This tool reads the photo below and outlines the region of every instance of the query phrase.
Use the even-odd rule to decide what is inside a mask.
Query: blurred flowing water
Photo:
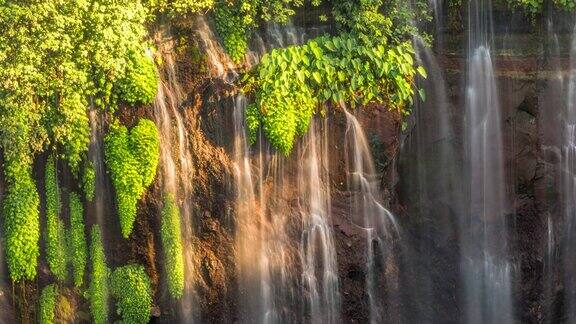
[[[193,169],[189,142],[185,124],[185,115],[181,105],[184,101],[185,97],[178,80],[173,50],[171,41],[162,41],[159,54],[163,63],[161,67],[157,95],[154,102],[154,116],[160,135],[160,176],[164,200],[172,198],[176,203],[180,212],[184,263],[185,267],[185,288],[181,303],[181,310],[180,319],[182,323],[189,323],[194,321],[198,313],[195,314],[193,302],[194,296],[193,276],[195,275],[193,262],[194,254],[192,243],[194,232],[193,215],[191,206],[192,202],[191,197]]]
[[[352,216],[356,223],[366,231],[366,289],[369,301],[370,323],[381,323],[389,319],[385,291],[379,284],[379,280],[386,271],[385,267],[394,258],[392,246],[394,239],[399,239],[399,228],[394,216],[382,203],[379,177],[374,164],[369,142],[360,123],[355,116],[344,108],[344,113],[346,117],[346,130],[345,147],[347,160],[348,190],[353,194],[352,211]],[[390,287],[397,282],[399,278],[384,274],[385,280],[383,287]]]
[[[576,322],[576,279],[574,275],[576,271],[576,262],[573,257],[576,252],[576,133],[576,27],[574,27],[568,46],[569,53],[567,73],[560,74],[561,88],[564,94],[564,111],[562,115],[561,142],[559,146],[561,150],[560,176],[561,194],[561,201],[563,228],[562,251],[563,255],[562,262],[562,276],[564,287],[564,298],[566,318],[567,322]],[[551,222],[550,235],[550,250],[548,255],[550,267],[555,263],[553,246],[554,240],[553,224]]]
[[[462,214],[461,225],[462,273],[464,284],[465,322],[470,323],[509,323],[513,321],[512,283],[513,267],[510,257],[508,232],[506,190],[505,186],[504,153],[500,104],[494,73],[492,58],[492,38],[493,34],[492,4],[490,0],[470,0],[468,7],[468,55],[465,90],[465,121],[464,125],[465,143],[465,161],[468,198],[468,211]]]
[[[312,123],[299,152],[298,184],[303,228],[301,242],[302,277],[304,290],[308,303],[311,323],[335,323],[339,321],[340,300],[338,282],[338,271],[335,247],[331,224],[331,203],[327,136],[328,128],[325,124],[317,131],[318,123]]]

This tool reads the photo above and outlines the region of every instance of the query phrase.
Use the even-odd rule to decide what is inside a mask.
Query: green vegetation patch
[[[95,324],[103,324],[107,322],[108,316],[108,303],[109,293],[108,284],[109,270],[107,266],[100,228],[96,225],[92,228],[91,235],[91,240],[90,253],[91,267],[92,271],[90,277],[90,284],[88,292],[88,297],[91,313]]]
[[[46,164],[45,175],[46,207],[46,258],[50,269],[56,278],[61,282],[66,280],[67,272],[67,263],[65,230],[63,222],[60,217],[61,206],[60,193],[56,166],[56,162],[52,154],[48,159]]]
[[[151,55],[147,55],[144,50],[134,52],[130,53],[128,64],[124,75],[116,83],[116,88],[120,99],[133,105],[140,104],[150,104],[154,101],[157,91],[158,81],[158,77],[155,65]]]
[[[152,301],[152,295],[150,278],[142,265],[133,264],[121,267],[114,270],[111,277],[111,291],[112,295],[116,300],[117,313],[122,317],[122,323],[148,323],[150,316]]]
[[[92,162],[90,161],[86,161],[83,172],[82,177],[82,188],[85,197],[87,201],[92,202],[95,196],[96,188],[96,171]]]
[[[72,192],[70,195],[70,220],[71,224],[70,233],[70,245],[71,259],[73,270],[75,287],[82,287],[84,277],[87,260],[87,246],[85,234],[84,215],[83,205],[77,193]]]
[[[36,277],[39,252],[40,226],[39,217],[39,197],[36,186],[32,177],[32,167],[24,161],[13,160],[9,159],[4,165],[4,170],[6,177],[8,187],[3,202],[4,240],[6,251],[7,263],[11,278],[13,282],[17,282],[21,280],[31,280]]]
[[[147,119],[141,119],[135,127],[129,132],[127,128],[117,122],[113,124],[105,139],[105,152],[106,164],[111,176],[116,192],[116,199],[123,237],[128,238],[132,231],[137,212],[137,202],[152,183],[155,177],[159,158],[159,140],[158,131],[155,124]]]
[[[54,284],[50,284],[43,289],[41,293],[40,299],[40,303],[39,320],[40,324],[53,324],[55,321],[55,310],[57,302],[58,294],[58,287]]]
[[[365,42],[348,34],[335,37],[321,37],[310,41],[304,45],[275,50],[263,57],[256,73],[256,103],[248,107],[247,118],[251,141],[255,140],[258,129],[262,127],[267,138],[277,149],[286,154],[291,152],[296,136],[302,135],[307,131],[311,119],[319,105],[329,102],[333,104],[350,103],[354,106],[373,102],[385,103],[402,111],[411,103],[414,91],[413,80],[416,73],[425,74],[424,69],[414,67],[412,46],[408,41],[395,46]]]
[[[172,195],[167,195],[164,201],[164,206],[162,210],[161,237],[165,258],[165,269],[167,277],[167,284],[169,292],[173,298],[178,299],[182,297],[184,289],[184,264],[181,231],[180,213],[177,205]]]

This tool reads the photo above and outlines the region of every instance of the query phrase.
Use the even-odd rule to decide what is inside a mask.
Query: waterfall
[[[218,41],[216,36],[203,15],[197,15],[195,22],[196,26],[195,30],[199,37],[202,43],[204,51],[207,55],[211,78],[220,78],[230,83],[237,77],[237,74],[233,63],[228,56],[223,48]]]
[[[234,152],[233,167],[236,192],[235,206],[236,214],[235,222],[236,226],[235,242],[237,250],[237,267],[239,287],[241,297],[242,322],[251,322],[266,323],[266,314],[270,311],[271,305],[269,274],[263,247],[263,237],[264,233],[260,228],[266,220],[262,220],[264,212],[261,205],[258,209],[252,172],[246,134],[245,116],[246,100],[244,96],[240,95],[235,99],[233,116],[234,124]]]
[[[408,207],[408,212],[412,220],[406,230],[415,233],[414,239],[402,241],[404,250],[410,251],[407,255],[405,269],[402,275],[402,281],[407,287],[406,301],[413,310],[409,315],[412,321],[425,322],[438,322],[445,318],[445,314],[452,314],[456,320],[458,316],[457,305],[451,300],[452,295],[445,292],[456,290],[459,283],[458,272],[458,245],[455,238],[458,237],[457,216],[463,213],[463,205],[461,163],[456,153],[458,148],[453,123],[453,112],[448,96],[445,75],[435,53],[420,37],[414,37],[413,43],[418,64],[425,67],[428,77],[417,81],[417,86],[425,91],[424,100],[415,95],[413,111],[408,121],[408,130],[401,149],[400,168],[402,173],[401,192]],[[428,270],[439,265],[443,268],[437,274]],[[442,54],[443,46],[436,38],[436,49]],[[438,25],[435,32],[440,33]]]
[[[562,150],[561,165],[561,175],[560,179],[564,226],[565,235],[564,240],[564,270],[565,300],[567,321],[572,322],[576,320],[576,280],[573,275],[576,271],[576,263],[573,256],[576,251],[574,247],[576,243],[576,27],[574,27],[570,44],[569,69],[564,81],[565,101],[565,111],[563,115],[563,129],[561,146]]]
[[[399,235],[398,225],[393,214],[384,207],[380,198],[379,180],[373,160],[368,141],[362,127],[354,115],[344,109],[347,123],[346,132],[345,148],[347,161],[348,189],[353,193],[352,214],[361,219],[354,220],[366,230],[367,247],[366,256],[366,289],[369,300],[370,316],[370,323],[382,323],[387,319],[386,315],[387,309],[383,293],[388,287],[380,287],[378,277],[386,273],[386,269],[380,269],[376,268],[377,263],[386,267],[387,260],[393,258],[391,245],[394,234]],[[398,278],[386,278],[384,285],[396,282]]]
[[[276,323],[305,321],[331,323],[339,322],[338,270],[330,214],[330,195],[327,159],[327,126],[322,127],[322,136],[318,136],[314,124],[299,149],[298,160],[294,162],[270,150],[269,146],[260,135],[253,152],[249,149],[246,136],[245,113],[247,99],[239,94],[234,101],[234,133],[233,166],[236,191],[236,232],[237,266],[240,296],[240,321],[248,323]],[[305,33],[296,30],[290,23],[285,26],[270,23],[263,34],[255,33],[249,54],[247,65],[256,64],[265,53],[272,48],[301,43]],[[292,167],[297,166],[297,191],[292,190],[293,179],[284,166],[287,162]],[[287,204],[298,195],[300,203],[297,212]],[[294,242],[296,233],[300,233],[300,242]],[[300,224],[295,223],[295,218],[302,219]],[[297,291],[303,285],[303,291]]]
[[[300,158],[298,172],[298,185],[301,204],[302,223],[303,227],[301,241],[302,277],[311,323],[336,323],[339,319],[339,303],[338,272],[335,248],[331,224],[329,167],[328,162],[328,145],[327,135],[328,129],[327,122],[325,119],[320,136],[317,132],[316,123],[312,122],[299,153]]]
[[[105,228],[106,202],[108,189],[106,188],[105,177],[106,172],[103,155],[103,143],[104,133],[102,127],[102,114],[99,113],[98,108],[92,107],[89,113],[89,119],[91,127],[91,140],[88,155],[95,172],[95,188],[93,206],[97,223],[102,232],[103,240],[105,240]]]
[[[157,95],[154,102],[154,117],[159,130],[160,138],[161,164],[160,162],[162,188],[164,198],[170,195],[178,202],[182,224],[182,238],[184,254],[185,274],[185,290],[181,302],[181,320],[184,324],[194,321],[193,304],[194,293],[193,280],[194,273],[192,240],[194,233],[192,219],[193,217],[191,207],[192,174],[193,170],[189,142],[187,136],[183,112],[179,111],[184,98],[184,93],[180,86],[174,60],[172,48],[173,44],[169,41],[165,41],[159,46],[163,64],[161,68]]]
[[[502,129],[499,101],[491,55],[492,19],[492,8],[490,0],[471,0],[469,4],[468,25],[468,56],[465,95],[465,128],[466,169],[468,173],[469,207],[468,213],[463,213],[461,239],[464,287],[465,319],[467,323],[506,323],[513,322],[512,288],[512,265],[509,259],[508,223],[506,219],[507,206],[505,184]]]

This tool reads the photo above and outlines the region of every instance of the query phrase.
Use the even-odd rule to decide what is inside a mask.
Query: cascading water
[[[500,109],[491,55],[492,21],[492,8],[490,0],[471,0],[468,9],[468,62],[466,80],[465,106],[466,168],[468,175],[469,205],[468,213],[463,213],[461,237],[462,268],[464,281],[464,291],[465,319],[467,323],[508,323],[513,321],[512,289],[511,285],[513,268],[509,256],[508,223],[506,219],[507,205],[506,199],[502,127],[500,116]]]
[[[338,281],[338,272],[335,248],[331,224],[329,167],[327,158],[328,154],[327,126],[326,119],[319,136],[317,133],[316,124],[312,123],[299,153],[300,157],[299,165],[298,180],[299,193],[301,201],[302,228],[301,248],[302,276],[304,293],[308,303],[309,322],[314,323],[336,323],[339,319],[340,307]]]
[[[105,168],[103,156],[103,144],[102,142],[103,136],[101,116],[96,108],[92,108],[89,113],[89,117],[91,128],[91,142],[89,152],[89,158],[95,172],[96,179],[94,197],[94,210],[97,222],[102,232],[103,240],[105,240],[105,228],[104,219],[106,211],[105,203],[107,190],[105,182]]]
[[[576,263],[572,257],[576,251],[574,247],[576,244],[576,26],[572,34],[572,39],[570,43],[569,69],[564,81],[565,101],[565,110],[563,116],[563,125],[561,161],[560,169],[561,173],[560,180],[561,184],[562,210],[564,225],[564,242],[563,251],[564,258],[563,263],[563,278],[565,289],[565,299],[567,322],[572,322],[576,320],[576,279],[573,277],[576,272]]]
[[[165,199],[169,196],[173,197],[178,203],[182,224],[182,232],[185,268],[185,289],[181,304],[181,321],[187,323],[192,322],[194,318],[193,307],[194,281],[192,277],[194,275],[192,239],[194,233],[193,229],[191,204],[192,174],[193,170],[189,144],[182,114],[179,109],[184,99],[184,95],[179,84],[170,42],[163,42],[160,46],[163,64],[159,79],[158,90],[154,103],[154,115],[159,131],[160,136],[161,164],[161,181],[163,189],[163,195]]]
[[[457,238],[458,234],[457,224],[458,216],[463,214],[462,176],[460,159],[457,154],[458,146],[453,125],[453,115],[452,106],[449,100],[444,72],[433,49],[419,37],[415,35],[413,42],[418,64],[425,67],[428,76],[417,81],[418,88],[424,90],[425,98],[415,95],[413,111],[408,122],[408,131],[401,148],[400,167],[402,175],[400,190],[408,207],[408,212],[413,221],[405,225],[407,233],[412,231],[414,239],[403,242],[403,249],[410,252],[405,260],[405,270],[402,274],[403,285],[407,286],[404,298],[412,311],[409,315],[410,321],[425,322],[440,322],[446,314],[452,314],[458,319],[457,305],[452,301],[453,295],[447,292],[454,291],[459,283],[458,271],[452,270],[458,268]],[[438,55],[442,55],[443,45],[439,43],[439,38],[435,38]],[[440,264],[444,267],[444,271],[434,272],[429,269]],[[436,23],[436,33],[440,34],[441,24]]]
[[[207,22],[204,16],[201,15],[196,17],[196,32],[199,36],[204,48],[204,51],[207,56],[211,76],[215,78],[221,78],[230,82],[237,76],[234,65],[218,41],[216,36]]]
[[[379,180],[373,161],[369,143],[363,130],[356,117],[344,109],[347,123],[345,146],[347,162],[348,188],[353,193],[352,214],[358,219],[354,220],[366,230],[367,245],[366,258],[366,288],[369,300],[371,323],[381,323],[388,319],[386,316],[388,311],[383,293],[385,287],[378,287],[378,277],[386,273],[386,269],[376,269],[377,264],[386,266],[388,260],[392,258],[392,239],[400,234],[394,215],[384,207],[380,199]],[[386,278],[385,284],[390,284],[398,278]]]
[[[277,323],[298,321],[296,312],[298,301],[295,291],[299,278],[295,277],[295,264],[297,257],[293,240],[287,232],[291,224],[290,214],[281,201],[286,200],[284,184],[283,157],[270,153],[260,137],[256,164],[257,172],[253,172],[250,151],[247,144],[245,118],[246,98],[239,94],[234,101],[234,157],[233,164],[236,192],[236,232],[235,237],[237,253],[237,265],[239,288],[241,297],[240,321],[244,323]]]
[[[240,94],[234,101],[234,158],[233,162],[236,191],[236,239],[238,278],[241,297],[241,322],[274,323],[306,321],[332,323],[337,322],[339,317],[339,301],[336,256],[330,220],[330,194],[328,177],[326,131],[324,126],[323,138],[317,137],[314,127],[302,146],[298,161],[297,192],[291,191],[292,182],[284,167],[285,158],[277,153],[272,153],[260,135],[256,154],[251,154],[247,144],[245,118],[246,99]],[[262,55],[271,48],[281,47],[302,42],[303,33],[297,32],[291,24],[284,26],[269,24],[264,35],[256,34],[254,43],[248,57],[248,65],[256,64]],[[299,195],[301,203],[297,215],[291,214],[286,202],[292,200],[294,195]],[[293,234],[297,231],[302,231],[300,244],[295,244]],[[294,223],[295,216],[302,217],[302,223],[298,225]],[[304,286],[301,297],[297,287]],[[296,275],[301,267],[301,275]],[[297,314],[301,308],[303,313]]]
[[[246,98],[240,95],[235,99],[233,117],[234,115],[234,153],[233,168],[236,190],[236,216],[235,220],[236,226],[235,242],[237,250],[237,269],[242,312],[241,317],[242,322],[254,322],[263,323],[267,322],[267,314],[270,310],[271,299],[269,293],[269,275],[267,267],[266,256],[262,254],[263,248],[263,241],[261,227],[263,223],[261,215],[265,212],[261,209],[257,210],[256,198],[246,134],[245,118]]]

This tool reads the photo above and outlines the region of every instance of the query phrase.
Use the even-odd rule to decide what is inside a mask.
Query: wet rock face
[[[0,286],[0,314],[2,314],[0,321],[0,323],[16,323],[16,318],[12,306],[12,299],[10,295],[7,287]]]

